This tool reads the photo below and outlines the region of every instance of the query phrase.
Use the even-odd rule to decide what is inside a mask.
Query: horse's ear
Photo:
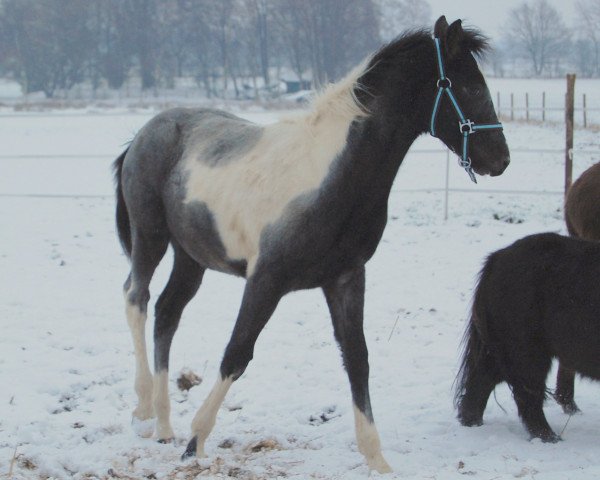
[[[441,39],[445,38],[448,27],[448,24],[445,16],[441,15],[439,18],[436,22],[434,28],[434,37]]]
[[[461,49],[461,45],[464,34],[462,26],[462,21],[459,19],[452,23],[448,28],[446,34],[446,43],[445,41],[446,51],[449,59],[451,59],[460,53]]]

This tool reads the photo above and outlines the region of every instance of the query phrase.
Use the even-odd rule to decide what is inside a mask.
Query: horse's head
[[[503,132],[493,105],[490,93],[475,57],[485,51],[487,47],[486,39],[475,30],[463,29],[460,19],[449,25],[443,16],[437,20],[434,29],[434,50],[431,54],[436,64],[436,72],[427,89],[431,94],[432,111],[429,128],[431,133],[442,140],[447,146],[461,158],[461,165],[468,168],[469,162],[471,168],[480,175],[489,174],[493,176],[501,175],[510,162],[509,152]]]

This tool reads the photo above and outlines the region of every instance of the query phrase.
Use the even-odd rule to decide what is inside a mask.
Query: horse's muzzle
[[[491,169],[490,174],[490,176],[498,176],[502,174],[506,169],[510,163],[510,158],[511,157],[507,156],[497,161],[498,166]]]

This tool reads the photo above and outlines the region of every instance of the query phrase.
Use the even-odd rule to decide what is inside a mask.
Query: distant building
[[[285,68],[281,70],[280,77],[280,81],[285,84],[285,93],[294,93],[305,90],[312,90],[312,72],[305,72],[302,74],[302,78],[299,78],[297,74],[290,69]]]

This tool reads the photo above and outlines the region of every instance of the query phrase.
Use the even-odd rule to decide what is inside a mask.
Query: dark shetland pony
[[[481,273],[474,297],[470,321],[465,336],[465,348],[457,381],[456,399],[459,419],[464,426],[481,425],[488,398],[498,383],[507,382],[511,389],[522,421],[532,437],[539,437],[545,442],[557,442],[560,438],[551,429],[542,410],[546,394],[546,380],[553,358],[557,358],[567,369],[600,381],[600,243],[562,236],[552,233],[545,233],[526,237],[489,256]]]
[[[204,445],[229,387],[244,372],[253,355],[254,343],[284,294],[294,290],[320,287],[324,292],[351,385],[358,447],[371,468],[383,472],[391,470],[383,457],[371,409],[368,385],[369,366],[363,328],[365,264],[374,253],[386,225],[388,196],[400,165],[414,139],[429,130],[439,75],[435,44],[429,32],[418,31],[402,36],[374,54],[367,63],[317,97],[308,113],[263,128],[224,112],[204,109],[174,109],[159,114],[140,130],[127,150],[115,162],[117,185],[117,225],[122,244],[131,261],[131,272],[124,286],[127,318],[132,334],[136,358],[135,388],[139,401],[133,419],[141,421],[156,417],[156,437],[163,442],[174,437],[169,418],[168,369],[170,346],[184,308],[199,288],[206,268],[247,278],[238,317],[222,360],[217,382],[193,420],[191,438],[184,456],[204,455]],[[479,124],[496,124],[497,117],[485,82],[474,57],[486,49],[485,39],[476,31],[463,29],[460,20],[449,26],[442,16],[433,29],[440,42],[443,62],[457,100],[467,117]],[[475,173],[500,175],[509,163],[509,152],[501,129],[472,134],[469,155]],[[156,303],[154,334],[154,378],[149,371],[144,335],[150,280],[169,243],[174,250],[174,264],[168,284]],[[454,107],[446,98],[437,112],[436,135],[455,152],[461,152],[463,138]]]
[[[564,208],[566,225],[570,236],[590,240],[600,241],[600,162],[585,170],[568,190]],[[574,382],[575,372],[559,362],[554,398],[562,407],[565,413],[573,414],[580,411],[574,400]]]

